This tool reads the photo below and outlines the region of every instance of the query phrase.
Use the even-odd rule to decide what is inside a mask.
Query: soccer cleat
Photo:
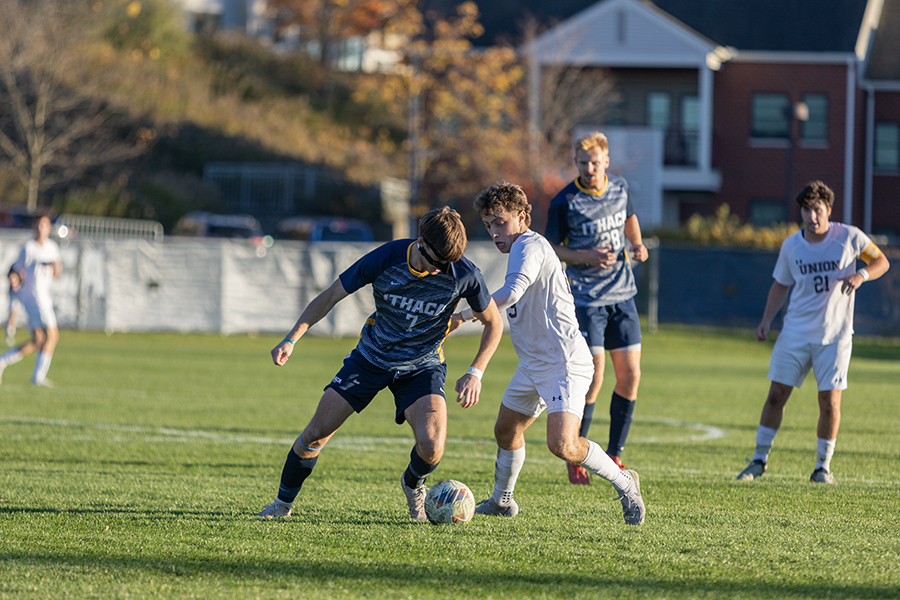
[[[580,465],[578,465],[571,463],[567,463],[568,477],[571,484],[579,484],[586,485],[590,484],[589,474],[585,468]]]
[[[767,471],[767,463],[760,460],[752,460],[749,464],[737,477],[737,480],[746,481],[751,481],[759,477]]]
[[[510,504],[507,506],[501,506],[495,502],[491,497],[487,499],[479,502],[475,509],[475,514],[498,516],[513,517],[517,515],[519,510],[517,503],[514,500],[510,499]]]
[[[626,470],[626,467],[621,460],[619,456],[610,456],[610,457],[617,466],[622,470]]]
[[[45,378],[46,379],[44,379],[40,381],[32,381],[31,383],[36,386],[41,387],[52,388],[54,387],[54,383],[50,380]]]
[[[291,506],[277,499],[273,502],[265,506],[262,511],[257,514],[257,517],[267,519],[290,517],[292,510]]]
[[[410,488],[406,485],[404,477],[401,475],[401,486],[406,497],[409,509],[410,516],[413,520],[422,521],[426,520],[427,518],[424,508],[424,504],[427,493],[427,487],[423,484],[416,486],[416,488]]]
[[[632,470],[624,471],[632,478],[632,484],[618,496],[617,500],[620,500],[622,504],[625,523],[629,525],[639,525],[643,523],[645,518],[645,507],[642,498],[638,473]]]
[[[810,477],[810,482],[831,484],[835,483],[835,479],[832,472],[823,468],[816,468]]]

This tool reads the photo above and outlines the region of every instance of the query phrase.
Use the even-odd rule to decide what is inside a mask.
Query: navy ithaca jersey
[[[450,265],[449,273],[427,274],[416,271],[409,265],[409,254],[416,240],[404,239],[387,243],[365,255],[340,275],[340,280],[347,293],[353,293],[367,284],[372,284],[376,311],[367,319],[356,350],[371,363],[385,370],[405,371],[444,363],[442,344],[447,334],[450,317],[455,310],[460,298],[465,298],[474,311],[483,312],[489,305],[491,297],[480,270],[465,257]]]
[[[570,279],[572,292],[577,306],[603,306],[623,302],[633,297],[637,292],[634,276],[625,250],[627,242],[624,231],[625,220],[634,214],[627,183],[624,178],[608,174],[606,184],[599,195],[591,194],[578,184],[577,179],[565,187],[555,196],[550,205],[545,236],[554,245],[565,243],[570,249],[607,248],[618,255],[612,270],[580,264],[567,264],[566,272]]]

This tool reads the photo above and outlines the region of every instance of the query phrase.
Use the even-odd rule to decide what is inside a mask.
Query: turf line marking
[[[153,427],[123,424],[95,423],[82,423],[60,419],[13,417],[0,417],[0,421],[25,425],[34,425],[135,434],[134,441],[181,441],[206,440],[219,443],[248,444],[292,444],[295,438],[282,438],[266,436],[244,435],[231,435],[209,431],[166,427]],[[699,423],[694,423],[662,418],[645,418],[640,422],[657,423],[673,427],[691,429],[700,433],[693,435],[662,437],[658,436],[648,437],[632,436],[630,444],[683,443],[706,441],[726,437],[727,433],[723,429]],[[371,448],[398,445],[408,446],[414,438],[405,436],[389,437],[370,437],[348,436],[335,438],[328,443],[330,447]],[[485,438],[481,439],[448,437],[447,444],[494,446],[494,440]],[[53,436],[57,439],[63,439],[62,436]]]
[[[0,416],[0,424],[32,425],[128,434],[101,436],[78,433],[64,436],[56,434],[52,435],[8,433],[3,436],[4,440],[64,441],[133,443],[188,443],[200,440],[226,444],[292,445],[295,439],[263,436],[228,435],[209,431],[106,423],[85,423],[56,419]],[[406,455],[414,441],[413,437],[370,437],[348,436],[332,439],[326,447],[354,450],[376,450],[381,453]],[[635,439],[635,443],[681,443],[720,439],[728,433],[717,427],[662,418],[643,418],[640,422],[657,423],[696,430],[702,434],[669,438],[652,437]],[[468,450],[464,452],[445,451],[444,458],[495,461],[495,440],[486,438],[447,438],[447,445],[482,446],[489,450],[484,452]],[[645,466],[640,471],[677,478],[685,474],[732,478],[738,470],[715,472],[657,466]],[[900,482],[862,477],[841,477],[841,481],[895,487],[900,487]],[[527,459],[528,464],[557,465],[562,461],[554,457],[535,456],[536,452],[531,452]],[[781,479],[787,481],[795,479],[787,474],[767,474],[767,479]],[[543,445],[543,440],[529,439],[527,444],[535,448]]]

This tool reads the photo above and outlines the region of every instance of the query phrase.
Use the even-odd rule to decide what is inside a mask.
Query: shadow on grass
[[[61,568],[86,573],[93,571],[115,572],[120,580],[144,580],[149,576],[207,579],[212,580],[226,578],[282,590],[287,586],[302,585],[313,597],[326,590],[342,589],[345,597],[353,595],[354,590],[365,590],[367,597],[394,591],[411,597],[430,589],[430,597],[461,598],[490,596],[495,598],[572,597],[709,597],[722,598],[736,595],[769,598],[898,598],[900,587],[888,585],[842,585],[831,582],[801,583],[769,583],[759,579],[743,581],[710,581],[705,578],[684,579],[674,582],[667,578],[624,578],[615,574],[586,575],[549,572],[525,573],[456,568],[432,568],[419,564],[370,563],[366,565],[349,564],[346,560],[277,557],[261,560],[257,557],[244,559],[188,559],[29,552],[2,552],[0,559],[5,564],[26,564],[32,567],[44,565],[49,572],[56,572]]]
[[[856,358],[863,358],[877,360],[885,360],[900,361],[900,340],[886,338],[882,340],[872,341],[868,340],[862,341],[858,338],[853,341],[852,355]]]
[[[116,517],[120,515],[135,519],[156,522],[167,520],[186,522],[193,521],[205,522],[210,524],[224,522],[232,523],[246,521],[267,523],[271,521],[256,518],[257,511],[262,508],[262,504],[253,508],[238,506],[229,511],[202,509],[158,509],[134,508],[119,506],[105,506],[57,508],[45,508],[0,506],[0,515],[39,516],[72,515]],[[367,526],[376,525],[396,527],[406,525],[416,527],[425,526],[421,523],[383,511],[362,509],[355,507],[352,511],[340,510],[338,512],[309,510],[304,512],[302,522],[303,526],[360,525]],[[278,524],[293,525],[299,524],[299,519],[294,518],[283,520],[274,520]]]

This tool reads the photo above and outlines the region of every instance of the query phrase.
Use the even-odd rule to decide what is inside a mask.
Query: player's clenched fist
[[[279,366],[283,366],[291,355],[293,350],[293,344],[285,340],[280,343],[274,348],[272,349],[271,354],[275,365]]]

